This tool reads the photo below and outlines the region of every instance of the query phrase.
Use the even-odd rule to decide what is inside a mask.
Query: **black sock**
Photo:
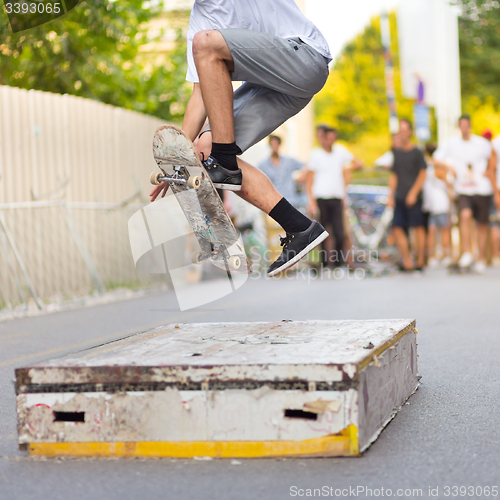
[[[275,220],[287,233],[296,233],[304,231],[308,229],[312,221],[305,216],[295,208],[283,197],[268,215]]]
[[[223,168],[230,170],[238,170],[238,166],[236,156],[239,150],[235,142],[229,144],[225,143],[212,143],[212,147],[211,156],[213,156]]]

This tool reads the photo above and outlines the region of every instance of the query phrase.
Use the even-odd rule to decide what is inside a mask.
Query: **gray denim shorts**
[[[265,33],[239,29],[219,29],[226,42],[234,60],[234,71],[231,75],[232,80],[245,82],[234,92],[234,120],[236,144],[243,152],[270,134],[287,120],[302,110],[325,84],[329,73],[328,60],[311,47],[297,38],[284,39]],[[210,130],[208,125],[205,130]]]
[[[438,228],[443,228],[448,227],[451,225],[451,221],[450,216],[448,213],[438,213],[434,214],[431,214],[429,218],[429,226],[435,226]]]

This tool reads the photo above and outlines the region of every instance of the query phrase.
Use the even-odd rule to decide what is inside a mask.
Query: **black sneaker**
[[[226,169],[220,165],[213,156],[209,156],[207,160],[203,161],[202,163],[210,177],[215,187],[219,189],[225,189],[233,191],[237,191],[241,190],[242,178],[242,173],[241,169],[235,170],[235,171]]]
[[[268,276],[272,277],[291,267],[312,250],[327,238],[329,234],[322,225],[315,221],[313,221],[308,229],[302,232],[296,233],[287,233],[285,238],[280,238],[283,250],[279,258],[272,264],[268,270]]]

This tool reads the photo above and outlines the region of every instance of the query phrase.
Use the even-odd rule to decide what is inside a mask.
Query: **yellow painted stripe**
[[[356,426],[351,425],[340,434],[300,441],[209,441],[159,442],[121,442],[113,443],[107,442],[53,443],[32,443],[28,445],[28,453],[34,455],[41,455],[49,457],[64,456],[81,456],[153,457],[190,458],[200,456],[207,456],[217,458],[254,458],[288,456],[318,457],[329,456],[359,456],[358,433]]]
[[[343,432],[348,436],[349,444],[349,456],[357,456],[361,453],[359,451],[359,447],[358,428],[354,425],[349,425]]]

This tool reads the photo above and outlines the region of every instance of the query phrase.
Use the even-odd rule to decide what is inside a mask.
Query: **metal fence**
[[[95,292],[100,293],[118,286],[141,286],[153,284],[159,279],[137,272],[131,256],[127,230],[128,218],[148,201],[149,175],[155,168],[151,147],[154,131],[162,122],[155,118],[76,97],[0,86],[0,308],[13,308],[33,302],[40,307],[50,301],[62,301]]]

